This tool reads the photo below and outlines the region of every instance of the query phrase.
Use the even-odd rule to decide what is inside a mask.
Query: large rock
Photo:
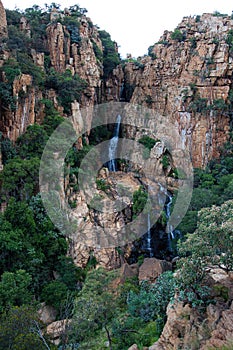
[[[6,13],[1,0],[0,1],[0,39],[5,38],[3,37],[7,37],[7,26]]]
[[[144,280],[146,280],[153,283],[163,272],[172,270],[172,265],[171,263],[164,260],[160,260],[155,258],[146,258],[141,266],[140,265],[139,272],[139,280],[140,282]]]
[[[73,236],[73,242],[70,253],[74,260],[77,266],[84,267],[87,265],[91,254],[95,257],[98,266],[104,267],[110,270],[118,268],[125,262],[124,257],[124,250],[117,249],[113,246],[120,246],[124,245],[119,240],[119,233],[123,230],[124,226],[129,220],[132,214],[128,215],[124,212],[112,211],[106,206],[102,212],[94,210],[87,205],[85,194],[81,191],[76,197],[77,208],[72,211],[78,225],[78,234]],[[125,204],[128,208],[132,208],[132,201],[133,193],[140,187],[140,183],[137,178],[134,178],[133,174],[120,172],[108,174],[108,172],[104,172],[103,175],[107,185],[109,186],[109,191],[108,193],[102,190],[97,190],[97,192],[102,198],[101,203],[108,199],[109,192],[116,201],[117,200],[123,200]],[[98,246],[95,241],[98,233],[100,238],[107,240]],[[105,245],[110,247],[104,248]]]
[[[215,286],[221,287],[219,290],[225,291],[223,295],[218,295],[217,299],[215,299],[216,303],[208,305],[206,312],[199,313],[197,309],[191,308],[188,304],[184,305],[183,303],[176,301],[168,305],[167,312],[167,321],[160,338],[154,345],[149,348],[151,350],[176,350],[180,349],[201,350],[207,350],[211,348],[219,348],[233,343],[233,304],[231,292],[233,288],[233,281],[231,275],[219,269],[212,268],[210,271],[210,280],[206,283],[211,283],[212,289]],[[228,301],[225,300],[226,296],[225,289],[220,289],[223,287],[228,288]],[[213,283],[212,278],[215,278],[215,285]]]
[[[16,110],[13,114],[10,110],[4,110],[4,113],[2,113],[0,123],[0,129],[6,137],[14,141],[22,134],[25,132],[28,126],[36,122],[35,103],[36,105],[36,93],[35,88],[32,81],[32,76],[26,74],[22,74],[18,77],[16,77],[13,83],[13,96],[16,101],[15,106]],[[42,98],[42,93],[41,95],[38,91],[37,98]]]
[[[135,344],[131,346],[128,350],[139,350],[138,346]]]
[[[55,345],[59,345],[61,338],[61,337],[65,337],[67,335],[67,331],[71,320],[65,319],[63,320],[56,321],[47,326],[46,330],[51,340]]]
[[[39,316],[39,318],[43,323],[48,325],[49,324],[53,323],[56,319],[57,315],[57,313],[56,309],[51,306],[47,305],[44,303],[42,303],[40,308],[38,312]]]
[[[144,105],[153,110],[162,116],[169,116],[179,132],[181,146],[190,152],[194,167],[203,167],[214,157],[219,157],[219,148],[228,140],[230,128],[230,120],[223,109],[204,109],[195,113],[191,104],[201,98],[207,98],[209,108],[217,100],[226,101],[231,87],[231,79],[233,68],[233,60],[226,41],[227,34],[232,28],[232,21],[230,17],[219,17],[209,14],[204,14],[197,22],[195,17],[185,17],[182,22],[178,25],[177,29],[185,33],[184,39],[180,41],[172,39],[171,32],[166,31],[160,39],[159,43],[155,44],[152,50],[153,58],[149,57],[139,58],[137,63],[132,61],[126,64],[124,70],[125,91],[127,90],[127,100],[134,104]],[[134,136],[130,127],[126,127],[126,136],[140,138],[144,132],[151,136],[157,125],[155,120],[146,131],[140,128]],[[109,87],[113,90],[112,77],[109,81]]]

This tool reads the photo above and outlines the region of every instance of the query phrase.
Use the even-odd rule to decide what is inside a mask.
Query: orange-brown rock
[[[172,264],[164,260],[160,260],[155,258],[146,258],[141,266],[140,265],[139,272],[139,281],[145,281],[145,280],[149,282],[154,283],[159,276],[160,275],[166,271],[171,271],[172,269]]]
[[[46,331],[49,336],[51,340],[55,345],[59,345],[61,340],[61,337],[63,337],[67,336],[67,331],[68,327],[71,322],[71,320],[67,319],[62,320],[56,321],[47,326]]]
[[[190,150],[194,167],[204,167],[209,160],[219,155],[219,149],[228,139],[230,121],[224,109],[214,109],[214,102],[221,99],[222,102],[228,104],[228,98],[231,85],[231,79],[233,67],[233,60],[226,40],[228,32],[232,27],[232,21],[230,17],[219,17],[209,14],[203,14],[198,22],[195,17],[186,17],[177,28],[183,35],[183,40],[175,40],[171,32],[165,32],[158,43],[154,45],[152,52],[153,58],[149,57],[142,58],[136,62],[127,63],[124,70],[125,74],[125,87],[130,88],[132,96],[130,102],[136,104],[143,104],[155,110],[161,115],[171,116],[179,131],[183,146]],[[207,108],[202,110],[195,110],[193,103],[202,98],[207,98]]]
[[[51,64],[54,69],[59,72],[64,72],[66,68],[66,63],[69,62],[70,54],[70,36],[68,31],[67,30],[61,23],[57,22],[58,23],[51,23],[47,28],[46,33],[47,31],[48,45],[50,53]]]
[[[47,29],[48,45],[51,59],[51,63],[55,70],[59,72],[63,72],[67,69],[71,70],[72,74],[78,74],[81,78],[87,82],[87,87],[82,97],[81,105],[84,107],[91,106],[95,103],[100,100],[100,96],[98,96],[98,89],[100,92],[101,83],[102,67],[96,58],[93,45],[96,45],[100,51],[103,51],[102,43],[99,37],[98,31],[96,27],[90,24],[91,20],[85,16],[82,16],[80,20],[80,24],[77,35],[79,36],[79,43],[71,42],[70,34],[65,25],[63,25],[59,22],[51,22]]]
[[[36,98],[35,89],[32,83],[32,76],[26,74],[22,74],[21,76],[15,78],[13,85],[13,95],[16,101],[15,107],[15,111],[6,110],[2,109],[1,111],[0,130],[3,132],[4,136],[9,138],[14,141],[18,138],[18,136],[25,132],[28,125],[35,123],[35,106]]]
[[[0,1],[0,39],[5,38],[3,37],[7,37],[8,34],[7,27],[6,13],[2,3],[2,1]]]
[[[57,316],[57,312],[55,308],[49,305],[47,305],[44,303],[42,303],[39,310],[38,311],[39,318],[42,323],[43,321],[43,324],[50,324],[55,321]]]
[[[205,350],[219,348],[233,343],[233,304],[231,291],[233,287],[233,281],[231,275],[219,269],[214,268],[209,272],[211,280],[215,281],[216,285],[221,287],[224,286],[228,291],[228,301],[224,301],[224,298],[219,298],[215,299],[216,303],[208,306],[205,313],[203,312],[199,313],[196,309],[187,304],[176,301],[169,304],[167,310],[167,320],[160,339],[154,345],[149,348],[151,350],[176,350],[180,349],[201,350]]]

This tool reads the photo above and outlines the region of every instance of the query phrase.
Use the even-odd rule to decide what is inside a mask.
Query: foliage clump
[[[208,301],[210,297],[208,288],[205,285],[206,270],[208,266],[217,266],[222,269],[228,271],[233,271],[233,258],[232,254],[233,248],[233,233],[232,228],[233,206],[233,200],[223,203],[220,207],[214,206],[210,208],[203,209],[199,212],[197,228],[193,234],[188,235],[184,242],[179,244],[179,254],[181,258],[178,263],[178,267],[180,268],[178,280],[178,286],[180,289],[180,299],[190,303],[194,306],[198,306],[203,304]]]
[[[107,77],[112,71],[116,66],[120,64],[120,58],[118,52],[117,53],[116,43],[112,41],[110,34],[108,33],[104,30],[100,30],[99,33],[100,38],[102,42],[104,50],[103,53],[103,63],[104,73],[104,77]]]

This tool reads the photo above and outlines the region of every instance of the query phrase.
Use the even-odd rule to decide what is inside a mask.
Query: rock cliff
[[[183,349],[198,350],[219,349],[225,346],[232,344],[233,338],[233,318],[232,287],[233,283],[232,274],[228,274],[221,269],[213,268],[210,272],[209,279],[210,277],[209,283],[217,293],[215,293],[215,303],[208,306],[205,313],[200,313],[194,308],[190,307],[190,305],[177,302],[169,304],[167,311],[167,321],[159,341],[149,348],[151,350],[174,350]],[[224,290],[227,291],[227,302],[225,297],[225,301],[220,291]]]
[[[0,1],[0,40],[1,40],[6,37],[7,37],[7,26],[6,13],[2,3],[2,1]]]
[[[135,60],[131,58],[126,59],[124,63],[113,70],[107,77],[103,75],[103,63],[100,58],[103,53],[104,48],[97,28],[85,14],[81,15],[75,25],[75,30],[69,11],[58,12],[54,10],[50,15],[50,20],[47,26],[44,46],[48,49],[51,65],[56,71],[63,73],[68,69],[74,74],[85,80],[87,84],[80,98],[81,107],[92,106],[97,103],[104,102],[125,100],[134,104],[141,104],[156,111],[159,115],[170,116],[178,129],[183,146],[190,150],[194,167],[204,167],[211,158],[219,156],[219,149],[227,140],[230,127],[232,96],[232,76],[233,62],[231,29],[233,25],[233,20],[226,16],[216,16],[209,14],[193,17],[185,17],[174,32],[165,32],[158,43],[150,47],[149,55]],[[1,129],[5,135],[13,140],[26,129],[27,125],[36,121],[40,121],[43,115],[42,111],[37,111],[37,103],[42,97],[51,96],[49,92],[35,90],[29,83],[30,77],[25,86],[24,77],[20,77],[14,81],[13,96],[18,100],[16,112],[1,111],[2,119]],[[45,54],[34,49],[30,52],[36,65],[44,69]],[[18,97],[17,86],[23,85],[30,97],[21,101]],[[24,20],[20,25],[20,30],[26,32],[28,36],[32,35],[30,30],[30,23]],[[5,12],[2,8],[2,34],[6,33]],[[9,52],[3,50],[1,56],[1,65],[9,58]],[[93,116],[88,116],[90,124]]]
[[[146,56],[137,60],[129,59],[124,68],[124,91],[126,99],[132,103],[145,105],[155,110],[161,115],[170,115],[179,130],[183,144],[190,149],[194,167],[204,167],[212,157],[217,157],[219,148],[227,141],[230,123],[231,112],[232,74],[233,65],[231,35],[233,20],[228,16],[219,17],[208,13],[201,16],[193,17],[185,17],[173,33],[166,31],[157,43],[149,49],[150,57]]]
[[[33,60],[34,64],[47,74],[45,67],[49,59],[49,70],[53,69],[58,73],[63,73],[67,70],[71,71],[72,77],[76,75],[85,82],[86,87],[82,92],[79,100],[81,107],[85,107],[92,106],[101,101],[101,95],[103,72],[103,63],[97,57],[96,51],[102,58],[103,52],[103,46],[97,28],[85,14],[79,14],[78,18],[74,19],[69,11],[58,11],[53,8],[49,19],[44,15],[42,26],[46,23],[46,30],[40,39],[42,45],[38,51],[33,47],[28,54]],[[12,84],[12,97],[16,103],[15,109],[3,107],[1,109],[1,122],[0,129],[4,135],[14,141],[20,135],[26,131],[27,126],[36,122],[40,123],[43,119],[44,114],[43,110],[43,106],[40,102],[43,98],[51,100],[60,113],[64,113],[63,109],[58,103],[56,90],[43,86],[38,86],[29,75],[22,74],[21,76],[16,76]],[[33,42],[33,32],[31,29],[30,22],[24,17],[22,17],[18,26],[19,35]],[[0,63],[2,67],[10,59],[15,56],[15,51],[11,52],[6,44],[2,44],[0,55]],[[0,32],[0,36],[4,36],[7,31],[6,15],[3,6],[1,13],[2,18]],[[91,122],[91,116],[87,116],[90,120],[89,125]],[[4,81],[4,73],[1,80]],[[21,98],[23,94],[25,98]]]

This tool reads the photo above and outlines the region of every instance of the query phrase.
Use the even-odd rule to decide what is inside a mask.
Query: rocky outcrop
[[[118,238],[118,233],[126,223],[130,221],[132,214],[131,210],[124,212],[112,211],[107,207],[100,210],[100,211],[90,208],[86,201],[86,197],[82,191],[71,198],[77,202],[77,209],[73,209],[73,215],[76,220],[78,229],[77,235],[73,234],[70,253],[77,265],[83,267],[87,265],[91,255],[94,255],[98,265],[110,269],[121,267],[124,258],[116,248],[108,248],[111,244],[104,248],[105,244],[99,246],[95,243],[97,235],[100,231],[100,236],[110,242],[112,240],[115,242]],[[96,189],[97,206],[108,200],[109,194],[115,201],[119,200],[124,202],[125,206],[132,207],[132,194],[139,188],[140,184],[137,178],[134,178],[132,173],[125,173],[121,172],[109,174],[107,169],[103,169],[99,178],[103,180],[107,189]],[[128,194],[125,192],[127,188]]]
[[[187,304],[176,301],[168,305],[167,312],[167,320],[161,336],[157,343],[156,343],[148,349],[152,350],[176,350],[181,349],[200,350],[207,350],[211,348],[216,349],[233,343],[233,309],[232,292],[233,282],[232,275],[225,272],[219,269],[213,269],[210,271],[208,284],[212,286],[214,302],[216,303],[208,305],[205,313],[201,312]]]
[[[179,130],[183,146],[190,150],[194,167],[204,167],[209,160],[219,155],[219,148],[228,140],[229,126],[229,116],[226,111],[230,104],[229,95],[232,83],[231,77],[233,66],[233,61],[230,44],[226,42],[228,34],[233,24],[231,17],[219,17],[209,14],[205,14],[200,17],[185,17],[176,30],[176,34],[166,31],[157,44],[151,50],[151,57],[144,57],[135,62],[127,63],[124,70],[125,74],[125,88],[130,89],[130,103],[146,105],[162,115],[171,117]]]
[[[62,73],[69,69],[74,77],[75,73],[86,82],[86,87],[81,95],[80,100],[81,107],[92,107],[97,103],[101,101],[101,89],[103,68],[101,62],[96,58],[95,49],[103,51],[102,43],[99,37],[98,29],[92,24],[91,20],[84,15],[77,21],[76,36],[74,41],[71,33],[63,22],[65,16],[69,16],[69,14],[58,13],[53,10],[51,20],[46,29],[46,37],[44,44],[50,55],[51,65],[55,71]],[[31,76],[23,74],[15,79],[12,88],[12,98],[16,100],[16,104],[14,108],[9,109],[1,108],[1,114],[0,129],[3,133],[4,137],[7,137],[14,141],[26,130],[27,126],[36,122],[41,123],[44,114],[43,107],[40,101],[44,98],[49,99],[54,102],[54,107],[62,114],[64,109],[58,104],[56,94],[54,90],[43,91],[33,84]],[[45,53],[31,49],[31,55],[35,64],[45,71]],[[30,24],[24,16],[20,21],[20,28],[30,39],[31,35]],[[0,67],[12,56],[8,51],[2,51],[0,57]],[[1,22],[2,28],[7,28],[6,18],[4,8],[1,12],[1,5],[0,12],[3,18]],[[92,122],[91,108],[87,117]],[[4,30],[0,28],[0,37]]]
[[[36,120],[35,113],[35,108],[36,98],[35,89],[32,84],[32,78],[30,75],[22,74],[20,77],[16,77],[13,83],[13,96],[16,102],[15,105],[15,111],[13,112],[10,110],[1,110],[0,130],[2,131],[5,136],[14,141],[18,138],[18,136],[25,132],[28,125],[34,124]]]
[[[78,74],[80,78],[84,79],[87,83],[87,87],[82,97],[81,103],[82,107],[92,106],[99,101],[99,97],[101,85],[102,67],[101,63],[97,60],[94,49],[94,45],[102,52],[103,50],[102,43],[99,36],[97,28],[93,25],[90,19],[83,15],[77,25],[77,30],[75,42],[71,41],[71,35],[66,26],[59,22],[51,22],[47,28],[48,47],[50,52],[51,63],[55,70],[59,72],[63,72],[67,69],[71,70],[72,74]]]
[[[47,305],[44,303],[42,303],[39,310],[38,311],[39,318],[42,323],[47,325],[53,323],[56,319],[57,316],[57,312],[55,308],[51,306]]]
[[[61,23],[57,22],[58,23],[51,23],[47,28],[46,33],[47,31],[48,45],[50,53],[51,64],[54,69],[59,72],[64,72],[66,68],[67,62],[69,62],[70,56],[70,45],[71,45],[69,32],[68,31]]]
[[[47,326],[46,331],[53,344],[58,345],[60,344],[61,340],[67,340],[67,333],[71,320],[67,319],[62,320],[56,321]]]
[[[139,280],[140,282],[144,281],[148,281],[149,282],[154,283],[158,277],[158,276],[167,271],[171,271],[172,269],[172,264],[164,260],[160,260],[155,258],[146,258],[141,266],[140,265],[139,272]]]
[[[5,37],[7,37],[7,26],[6,13],[2,3],[2,1],[0,1],[0,40],[4,38]]]

